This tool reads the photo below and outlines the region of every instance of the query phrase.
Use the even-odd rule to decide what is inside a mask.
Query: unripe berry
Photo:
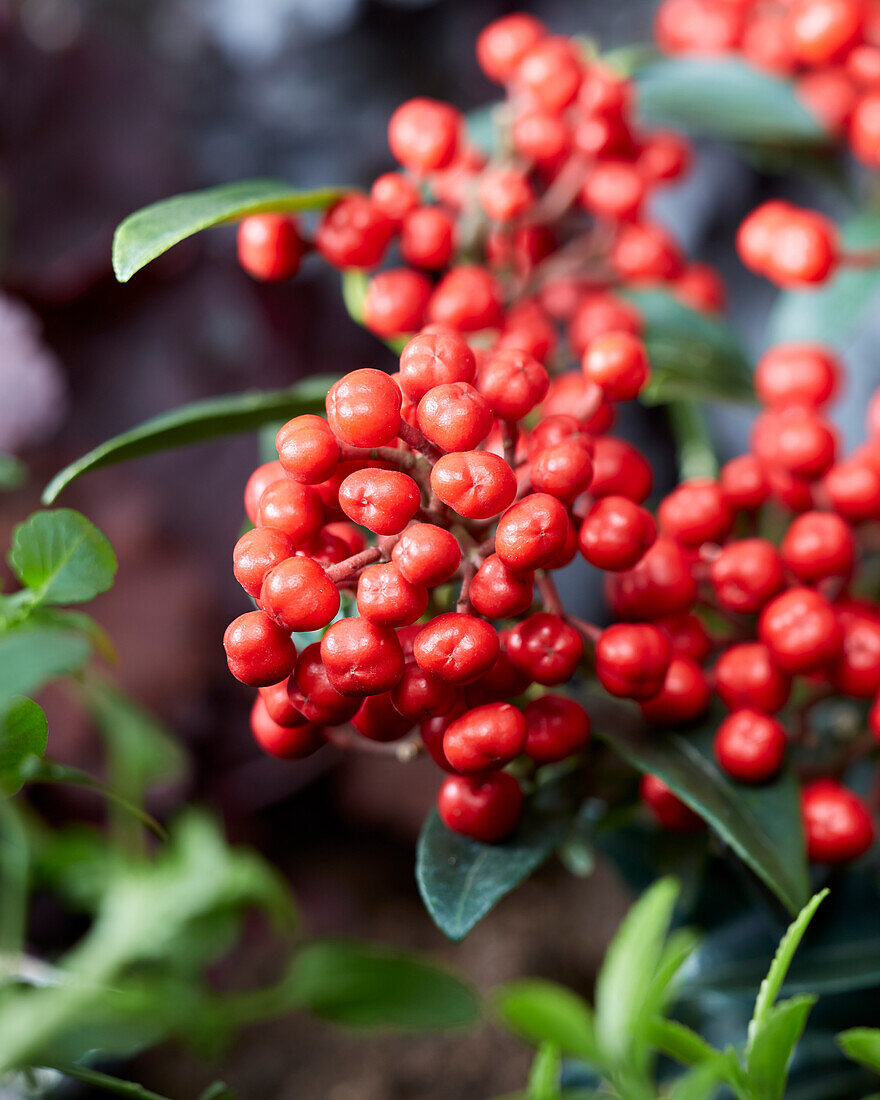
[[[760,710],[767,713],[775,713],[787,703],[791,689],[791,677],[774,663],[769,648],[761,642],[748,642],[730,646],[722,653],[714,668],[715,689],[723,702],[731,710],[746,708]]]
[[[643,801],[662,828],[668,831],[685,833],[699,831],[705,828],[705,822],[693,810],[677,797],[664,781],[652,774],[646,774],[641,781],[640,794]]]
[[[476,363],[474,353],[461,335],[451,330],[438,331],[424,331],[411,338],[401,352],[400,361],[399,384],[404,393],[411,401],[418,403],[429,391],[437,386],[458,383],[472,383],[476,372]]]
[[[512,833],[518,824],[522,810],[523,796],[517,780],[505,771],[475,776],[450,776],[444,782],[438,796],[438,813],[446,827],[459,834],[484,843],[495,843]]]
[[[388,136],[389,144],[392,154],[397,161],[418,175],[444,168],[452,162],[457,150],[462,121],[460,113],[451,105],[423,97],[410,100],[398,107],[389,121]]]
[[[527,729],[526,754],[539,765],[561,761],[584,750],[590,741],[591,729],[590,718],[582,706],[574,700],[561,695],[546,694],[530,701],[523,711]]]
[[[339,487],[339,505],[347,516],[354,522],[378,534],[386,535],[395,534],[403,530],[418,510],[421,498],[418,485],[409,475],[396,471],[371,468],[350,473]]]
[[[500,702],[487,704],[468,711],[448,725],[443,738],[443,751],[451,766],[461,773],[481,773],[505,766],[521,754],[525,747],[527,734],[526,720],[519,710],[508,703]]]
[[[262,698],[258,696],[251,711],[250,720],[250,727],[255,740],[263,751],[274,757],[287,760],[302,759],[311,755],[325,744],[319,728],[313,724],[306,722],[294,727],[279,724],[270,715]]]
[[[468,519],[485,520],[497,515],[510,505],[516,493],[516,478],[509,465],[500,457],[490,452],[475,450],[445,455],[436,461],[430,476],[431,489],[440,501]]]
[[[378,625],[399,627],[413,623],[425,613],[428,605],[428,593],[426,588],[411,584],[398,570],[392,562],[369,565],[359,576],[357,587],[357,604],[359,615]]]
[[[327,262],[338,268],[371,268],[381,262],[395,230],[395,224],[377,205],[365,196],[354,194],[340,200],[326,211],[318,225],[315,236],[315,246]]]
[[[524,672],[534,681],[546,686],[553,686],[565,683],[572,678],[583,655],[584,643],[579,632],[559,616],[538,611],[509,631],[506,641],[506,651],[512,663]]]
[[[326,400],[329,427],[338,438],[351,446],[371,448],[382,446],[395,439],[400,426],[401,393],[394,381],[381,371],[367,368],[351,372],[335,383],[329,390]]]
[[[411,584],[428,587],[434,587],[450,579],[457,570],[461,560],[460,547],[454,535],[450,532],[431,524],[414,524],[403,532],[392,551],[392,561],[401,573]]]
[[[426,393],[419,403],[417,410],[417,424],[425,436],[443,450],[449,452],[469,451],[475,448],[490,432],[494,423],[494,417],[487,401],[477,389],[465,382],[457,382],[434,387]]]
[[[742,614],[755,614],[784,587],[784,577],[779,554],[774,545],[766,539],[753,538],[732,542],[723,548],[711,564],[709,574],[719,606],[731,612]]]
[[[379,694],[392,689],[401,677],[404,665],[403,653],[393,629],[376,625],[362,618],[344,618],[331,625],[325,633],[320,644],[321,657],[332,685],[342,694],[348,696],[359,696]]]
[[[671,657],[671,648],[668,638],[661,630],[648,624],[621,624],[613,625],[604,630],[596,645],[595,656],[597,677],[605,689],[613,695],[644,701],[656,695],[662,688]]]
[[[468,591],[470,602],[475,610],[488,618],[514,618],[529,609],[533,600],[533,573],[513,572],[497,554],[491,554],[483,562],[471,581]]]
[[[285,478],[269,485],[260,497],[256,518],[256,526],[275,528],[287,534],[297,547],[302,546],[320,530],[325,516],[320,496],[312,487],[299,484]]]
[[[265,575],[260,593],[260,603],[264,610],[281,626],[289,632],[309,631],[322,628],[330,623],[339,610],[340,602],[339,592],[318,563],[308,557],[297,556],[286,559]]]
[[[593,504],[584,520],[579,533],[579,548],[585,559],[597,568],[614,571],[626,570],[635,566],[656,539],[656,529],[653,518],[649,512],[625,497],[607,496]]]
[[[296,649],[288,633],[281,628],[263,611],[254,611],[239,616],[226,629],[223,642],[230,670],[235,678],[252,687],[259,687],[273,685],[285,679],[290,673],[296,659]]]
[[[710,690],[706,675],[697,663],[687,658],[674,656],[670,661],[661,690],[654,696],[641,704],[642,713],[647,721],[652,724],[676,726],[694,721],[706,712],[710,703]]]
[[[473,683],[494,664],[499,652],[499,640],[495,629],[485,621],[463,613],[450,612],[438,616],[425,626],[416,637],[413,646],[414,657],[419,666],[444,681],[455,684]]]
[[[237,542],[233,551],[233,572],[236,579],[248,595],[258,599],[264,577],[272,568],[293,555],[296,548],[292,539],[284,532],[268,527],[258,528],[245,532]]]
[[[801,792],[801,807],[808,857],[812,861],[827,863],[848,862],[866,853],[875,839],[875,824],[867,808],[855,794],[832,779],[820,779],[807,784]]]
[[[820,670],[835,660],[841,651],[842,631],[834,608],[826,598],[816,591],[806,588],[793,588],[777,597],[763,609],[759,622],[759,637],[767,646],[775,663],[791,674],[804,674]]]
[[[587,380],[599,386],[608,399],[614,401],[628,401],[636,398],[648,381],[650,369],[647,353],[641,339],[627,332],[612,332],[596,338],[588,347],[583,359],[582,367]]]
[[[733,712],[719,726],[714,741],[714,755],[720,767],[735,779],[747,783],[762,783],[777,774],[784,760],[787,742],[785,731],[780,723],[768,715],[756,710],[741,709]]]
[[[569,521],[565,508],[555,497],[535,492],[510,507],[499,520],[495,536],[495,551],[505,564],[514,571],[524,572],[546,567],[565,546],[569,528]]]
[[[289,278],[297,273],[305,250],[296,219],[288,215],[277,213],[268,213],[248,216],[239,225],[237,235],[237,248],[239,261],[244,270],[257,279],[271,281]]]
[[[475,385],[487,401],[495,416],[506,421],[517,421],[528,415],[547,396],[550,380],[546,369],[529,353],[513,348],[507,348],[495,352],[478,368]]]

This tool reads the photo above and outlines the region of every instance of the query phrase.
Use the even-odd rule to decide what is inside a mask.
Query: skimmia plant
[[[880,133],[874,125],[880,21],[875,0],[663,0],[656,21],[659,52],[633,48],[602,55],[592,41],[560,37],[525,13],[497,20],[478,37],[477,62],[504,98],[469,118],[447,103],[416,97],[394,111],[386,135],[395,165],[364,190],[336,187],[304,192],[272,180],[247,181],[163,200],[125,219],[114,240],[113,268],[123,282],[182,239],[213,226],[237,224],[238,262],[255,280],[290,280],[306,262],[339,268],[347,312],[384,343],[388,370],[357,366],[340,378],[310,378],[287,389],[216,398],[169,412],[106,442],[60,473],[43,494],[50,505],[74,479],[107,464],[233,432],[267,429],[275,449],[242,483],[246,529],[230,516],[233,572],[243,591],[242,612],[223,637],[231,674],[254,691],[250,730],[266,753],[291,761],[334,746],[411,761],[425,755],[437,765],[439,794],[418,841],[416,876],[429,913],[456,940],[555,852],[576,874],[589,874],[596,848],[608,853],[635,887],[671,868],[686,882],[681,908],[717,940],[715,958],[752,957],[767,929],[754,923],[750,901],[774,917],[801,911],[817,878],[840,884],[824,907],[814,992],[868,990],[880,983],[880,935],[868,920],[877,903],[875,848],[880,728],[880,606],[876,582],[880,501],[880,395],[867,405],[865,440],[847,453],[828,414],[847,379],[841,346],[880,290],[880,213],[856,203],[873,179],[847,159],[849,146],[868,169],[880,163]],[[753,366],[723,315],[726,291],[718,272],[690,258],[651,213],[653,196],[687,174],[695,152],[681,131],[729,140],[742,157],[767,169],[791,168],[833,176],[855,211],[840,228],[816,211],[774,199],[743,220],[734,245],[743,264],[780,287],[765,350]],[[653,1022],[686,940],[661,941],[665,916],[644,939],[644,973],[657,972],[655,1000],[618,1002],[622,947],[611,952],[597,995],[596,1035],[577,1052],[548,1035],[528,1096],[561,1096],[555,1046],[584,1057],[620,1097],[652,1096],[653,1043],[624,1048],[623,1009]],[[783,1095],[787,1058],[811,1007],[803,1000],[776,1005],[766,992],[744,1056],[706,1052],[672,1095],[708,1096],[718,1080],[744,1098]],[[657,500],[651,463],[617,428],[618,407],[633,401],[656,409],[677,444],[680,484]],[[747,451],[719,466],[702,416],[704,401],[759,405]],[[554,576],[562,568],[602,575],[608,615],[593,623],[561,598]],[[705,963],[699,989],[734,1000],[738,976]],[[662,915],[673,906],[668,882],[643,903]],[[587,1007],[566,1001],[577,1019],[590,1021]],[[766,1026],[765,1067],[754,1051]]]

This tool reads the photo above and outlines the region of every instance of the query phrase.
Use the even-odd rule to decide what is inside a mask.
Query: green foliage
[[[567,1055],[595,1065],[598,1060],[598,1050],[592,1009],[584,1000],[572,992],[552,983],[538,980],[522,980],[509,983],[496,991],[494,999],[494,1013],[507,1029],[533,1045],[552,1044]]]
[[[104,535],[81,514],[69,509],[37,512],[13,530],[9,561],[20,583],[30,589],[35,603],[66,604],[85,602],[111,588],[116,570],[116,559],[111,545]]]
[[[304,211],[325,209],[345,193],[344,189],[326,188],[309,191],[297,191],[282,182],[271,180],[247,180],[215,187],[162,200],[140,210],[126,218],[116,230],[113,245],[113,268],[118,280],[124,282],[144,266],[181,241],[207,228],[238,221],[251,214],[273,211]]]
[[[873,1072],[880,1075],[880,1030],[869,1028],[854,1028],[841,1033],[838,1037],[839,1045],[849,1058],[865,1066]]]
[[[43,503],[51,504],[69,484],[84,474],[104,467],[172,448],[185,446],[235,433],[255,430],[265,424],[288,419],[296,415],[323,412],[327,390],[335,379],[324,376],[315,376],[286,389],[261,392],[257,391],[200,401],[171,410],[103,443],[58,473],[43,492]]]
[[[38,704],[24,697],[13,697],[0,721],[0,793],[7,797],[16,794],[25,782],[27,763],[32,760],[39,760],[46,751],[48,736],[48,726],[45,714]]]

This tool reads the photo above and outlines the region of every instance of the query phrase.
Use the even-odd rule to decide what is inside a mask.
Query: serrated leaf
[[[658,971],[679,889],[675,879],[667,878],[658,881],[633,905],[623,920],[608,949],[596,982],[595,1005],[595,1023],[597,1043],[602,1056],[619,1065],[631,1061],[644,1037],[641,1027],[652,981]]]
[[[684,735],[670,733],[660,736],[646,728],[636,706],[593,694],[582,700],[593,717],[594,733],[640,771],[658,775],[684,802],[701,815],[727,844],[774,892],[791,912],[797,914],[810,896],[797,783],[792,773],[785,771],[769,784],[754,786],[736,783],[723,776],[712,758],[712,744],[716,722],[710,717],[698,731]]]
[[[51,504],[68,485],[82,475],[104,467],[165,450],[190,445],[226,435],[253,430],[269,422],[284,420],[305,413],[323,412],[326,394],[336,377],[320,375],[307,379],[287,389],[272,391],[260,391],[209,399],[182,406],[147,421],[103,443],[58,473],[43,492],[43,504]]]
[[[660,58],[640,68],[637,73],[640,118],[646,125],[673,125],[699,135],[741,141],[819,145],[829,142],[829,135],[820,122],[797,98],[793,83],[754,68],[744,61],[731,57],[695,58],[694,57]]]
[[[419,837],[416,859],[416,878],[422,898],[433,920],[450,939],[459,940],[503,897],[526,879],[548,859],[564,838],[570,819],[552,811],[545,813],[534,805],[527,808],[516,834],[501,844],[483,844],[447,830],[434,809],[427,817]]]
[[[112,586],[117,566],[115,554],[109,540],[84,516],[73,510],[63,508],[35,513],[14,529],[9,554],[9,562],[20,582],[33,591],[35,602],[53,604],[85,603]]]
[[[323,1018],[351,1027],[390,1028],[412,1030],[458,1027],[473,1023],[479,1017],[479,1002],[473,989],[453,974],[413,955],[393,952],[350,941],[328,940],[311,942],[298,952],[289,977],[289,987],[300,1006]]]
[[[29,760],[39,760],[47,750],[48,726],[45,714],[39,705],[25,697],[12,698],[0,722],[0,794],[8,797],[17,793],[24,783],[23,765]]]
[[[868,1028],[853,1028],[838,1034],[837,1042],[848,1058],[861,1064],[875,1073],[880,1074],[880,1029]]]
[[[113,268],[118,280],[123,283],[144,266],[184,239],[210,227],[237,221],[249,215],[263,212],[321,210],[331,205],[345,194],[344,188],[326,188],[309,191],[298,191],[281,181],[258,179],[237,182],[179,195],[156,202],[128,216],[117,228],[113,243]]]
[[[637,307],[644,321],[644,339],[651,363],[651,379],[639,399],[648,404],[663,403],[677,399],[749,402],[754,399],[749,361],[730,326],[720,318],[692,309],[668,292],[658,289],[626,290],[621,294]]]
[[[747,1054],[769,1019],[774,1004],[779,995],[798,947],[816,911],[829,892],[826,888],[812,897],[808,903],[789,926],[778,947],[767,974],[760,987],[748,1031]]]
[[[865,313],[880,293],[880,268],[844,268],[824,284],[813,290],[780,292],[768,322],[768,339],[771,344],[789,341],[817,341],[839,349],[845,348]],[[853,251],[866,250],[880,245],[880,210],[864,210],[840,225],[840,236],[847,249]]]
[[[761,1024],[749,1046],[747,1057],[747,1067],[749,1086],[756,1100],[782,1100],[785,1091],[789,1063],[806,1025],[807,1018],[818,997],[803,995],[779,1003],[770,1008],[763,1017]]]
[[[593,1065],[599,1064],[592,1009],[584,1000],[569,990],[554,983],[536,979],[511,982],[496,990],[493,997],[495,1015],[503,1025],[515,1034],[534,1045],[549,1043],[556,1045],[564,1053]]]
[[[50,681],[81,670],[90,660],[91,648],[87,640],[80,635],[56,627],[23,625],[0,633],[0,701],[13,695],[34,693]]]

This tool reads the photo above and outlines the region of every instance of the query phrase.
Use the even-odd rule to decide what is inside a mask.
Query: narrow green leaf
[[[84,474],[104,467],[168,449],[190,445],[222,436],[256,429],[268,422],[287,419],[305,413],[323,412],[326,393],[336,378],[329,376],[315,376],[284,390],[253,392],[203,400],[171,410],[103,443],[58,473],[44,490],[42,503],[51,504],[70,483]]]
[[[664,403],[678,399],[750,402],[754,399],[750,366],[744,351],[729,325],[722,319],[691,308],[666,291],[656,289],[626,290],[623,295],[637,307],[644,320],[644,339],[651,363],[651,379],[639,399],[648,404]]]
[[[785,772],[772,782],[758,787],[735,783],[721,774],[711,753],[716,722],[710,717],[699,731],[682,735],[671,733],[660,737],[646,728],[635,706],[592,693],[582,700],[592,715],[595,734],[640,771],[657,774],[687,804],[696,811],[752,870],[772,889],[792,913],[797,913],[809,898],[809,884],[800,813],[798,786],[793,774]]]
[[[0,794],[8,797],[17,793],[24,783],[23,766],[29,760],[39,761],[47,749],[48,726],[45,714],[39,705],[26,697],[17,697],[12,699],[0,721]]]
[[[880,1029],[859,1027],[847,1030],[838,1035],[837,1042],[848,1058],[861,1064],[875,1073],[880,1074]]]
[[[789,341],[815,341],[828,344],[840,350],[845,348],[867,311],[880,293],[880,268],[845,268],[820,287],[812,290],[786,291],[779,294],[768,323],[768,339],[771,344]],[[860,212],[840,226],[841,238],[847,249],[855,251],[871,249],[880,245],[880,210],[871,209]]]
[[[450,939],[459,940],[504,896],[520,884],[548,859],[564,838],[570,819],[559,815],[558,808],[546,814],[534,805],[528,808],[516,833],[501,844],[482,844],[452,832],[444,826],[435,810],[428,815],[418,840],[416,862],[416,878],[422,898],[433,920]]]
[[[656,882],[629,910],[606,953],[596,984],[595,1005],[597,1042],[602,1055],[619,1065],[627,1063],[632,1057],[636,1044],[642,1040],[638,1026],[642,1018],[650,985],[662,960],[665,942],[679,890],[678,882],[668,877]]]
[[[223,1081],[215,1081],[199,1094],[198,1100],[235,1100],[235,1094]]]
[[[249,215],[262,212],[320,210],[329,206],[345,194],[345,189],[330,188],[308,191],[298,191],[281,181],[258,179],[237,182],[179,195],[156,202],[128,216],[117,228],[113,243],[113,268],[118,280],[123,283],[144,266],[184,239],[200,231],[214,226],[237,221]]]
[[[680,1022],[657,1017],[647,1025],[647,1035],[650,1042],[658,1051],[686,1066],[696,1066],[719,1057],[719,1052],[698,1034]]]
[[[474,990],[462,980],[445,970],[416,956],[373,948],[353,941],[319,940],[308,944],[296,955],[289,981],[291,990],[297,997],[301,1006],[322,1017],[350,1027],[390,1028],[410,1030],[458,1027],[475,1022],[479,1015],[479,1004]]]
[[[756,1100],[781,1100],[785,1092],[789,1064],[806,1025],[807,1018],[818,997],[804,995],[780,1002],[769,1009],[763,1017],[761,1025],[750,1042],[747,1054],[747,1069],[749,1085]]]
[[[31,858],[26,829],[16,803],[7,799],[0,799],[0,956],[17,956],[22,950],[24,945],[29,905],[29,886]]]
[[[501,1023],[516,1035],[534,1045],[549,1043],[559,1047],[562,1052],[595,1066],[599,1063],[594,1027],[592,1010],[584,1000],[566,988],[550,982],[535,979],[511,982],[497,989],[493,995],[494,1013]]]
[[[723,1061],[717,1056],[712,1061],[694,1068],[677,1079],[668,1094],[668,1100],[711,1100],[717,1093],[717,1088],[725,1079]]]
[[[747,1049],[747,1053],[766,1023],[773,1006],[781,990],[795,953],[816,911],[829,892],[826,888],[812,897],[808,903],[789,926],[780,943],[767,974],[760,987],[749,1027]]]
[[[561,1062],[558,1048],[551,1044],[543,1044],[539,1050],[533,1061],[530,1071],[526,1096],[528,1100],[561,1100],[559,1081]]]
[[[676,445],[678,472],[680,481],[696,478],[713,478],[717,476],[719,468],[718,460],[703,412],[695,402],[681,400],[668,403],[667,411]]]
[[[648,125],[675,125],[701,135],[733,140],[771,143],[822,144],[830,140],[819,120],[797,99],[793,83],[753,68],[740,59],[719,57],[705,58],[677,57],[659,59],[642,67],[637,73],[640,117]]]
[[[91,647],[86,639],[67,630],[46,626],[31,626],[26,624],[0,633],[0,701],[13,695],[35,693],[49,681],[81,670],[87,663],[91,655]]]
[[[109,541],[86,517],[71,509],[63,508],[35,513],[13,530],[9,562],[20,582],[33,591],[35,600],[40,603],[63,604],[86,602],[112,587],[117,566],[115,554]]]

